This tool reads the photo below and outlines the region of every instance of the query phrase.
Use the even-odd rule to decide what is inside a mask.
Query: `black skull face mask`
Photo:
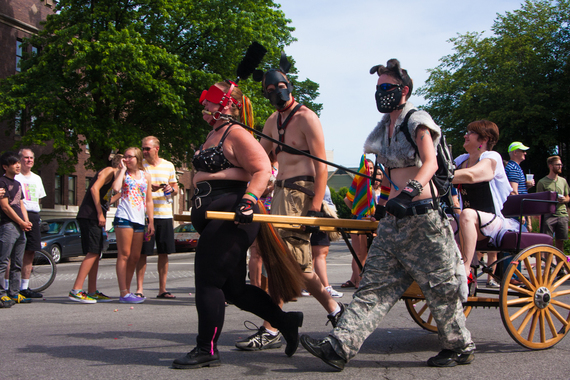
[[[395,110],[403,108],[405,104],[399,105],[402,97],[402,90],[403,86],[394,84],[380,84],[382,85],[377,85],[377,89],[375,95],[376,102],[378,111],[381,113],[389,113]]]

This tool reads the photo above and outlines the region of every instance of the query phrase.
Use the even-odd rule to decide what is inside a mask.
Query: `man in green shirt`
[[[556,238],[556,246],[560,251],[564,252],[563,242],[568,239],[568,225],[569,217],[566,205],[570,202],[570,189],[567,182],[564,178],[559,176],[562,172],[562,164],[559,156],[552,156],[547,159],[547,163],[550,171],[548,175],[540,180],[537,185],[537,192],[548,191],[555,191],[558,195],[558,202],[556,213],[545,215],[542,231]]]

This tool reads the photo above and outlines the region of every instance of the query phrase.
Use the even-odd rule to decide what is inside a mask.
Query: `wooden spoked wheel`
[[[437,332],[438,330],[428,305],[423,294],[415,282],[406,292],[410,296],[410,291],[414,286],[416,286],[413,290],[417,297],[415,298],[406,296],[404,299],[405,304],[410,315],[417,324],[426,330],[433,332]],[[467,318],[473,308],[470,306],[465,306],[464,311],[465,317]]]
[[[550,348],[560,341],[566,334],[570,327],[570,286],[564,283],[570,279],[570,266],[565,255],[557,249],[548,245],[535,245],[522,251],[512,260],[503,278],[500,294],[499,306],[503,323],[508,332],[515,341],[525,347],[536,350]],[[510,280],[514,278],[522,281],[522,285],[513,285]],[[519,271],[516,266],[520,263],[523,268]]]

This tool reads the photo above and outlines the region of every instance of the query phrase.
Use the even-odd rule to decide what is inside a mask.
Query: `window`
[[[68,176],[68,205],[76,205],[76,176]]]
[[[22,42],[21,40],[17,40],[16,43],[16,72],[20,72],[20,66],[19,68],[20,61],[22,58],[22,52],[23,54],[22,46]]]
[[[62,176],[56,174],[55,179],[55,185],[54,200],[54,204],[60,205],[63,204],[62,199],[63,190],[62,181]]]
[[[85,187],[86,185],[85,190],[87,194],[87,190],[88,191],[91,184],[91,182],[93,179],[93,177],[86,177],[85,182]]]
[[[24,133],[24,113],[22,110],[18,110],[16,114],[14,120],[14,134],[17,136],[22,136]]]

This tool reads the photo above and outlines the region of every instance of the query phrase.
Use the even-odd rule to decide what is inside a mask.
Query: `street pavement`
[[[119,304],[117,299],[111,303],[81,304],[68,300],[67,295],[75,279],[81,258],[58,265],[58,275],[53,285],[44,292],[44,299],[0,310],[2,329],[0,351],[3,367],[0,371],[0,379],[268,379],[366,379],[370,378],[397,379],[561,379],[570,379],[570,339],[566,338],[553,348],[541,351],[532,351],[518,345],[509,335],[503,326],[498,308],[477,308],[470,314],[467,323],[477,347],[475,362],[469,365],[441,369],[426,367],[426,360],[440,350],[437,335],[423,330],[410,317],[403,302],[398,302],[362,347],[360,353],[339,374],[300,347],[291,359],[284,354],[284,348],[258,352],[243,352],[234,348],[234,342],[251,334],[244,326],[246,319],[260,325],[260,319],[231,305],[226,308],[225,326],[219,342],[222,366],[189,370],[172,370],[171,362],[194,348],[197,320],[194,299],[193,252],[171,255],[167,289],[178,297],[174,300],[155,299],[158,292],[156,256],[149,258],[145,283],[146,303],[135,305]],[[313,337],[323,337],[330,331],[324,310],[313,297],[302,297],[283,308],[288,311],[304,311],[304,323],[300,331]],[[329,280],[336,289],[346,294],[339,300],[348,304],[354,290],[342,290],[339,285],[350,278],[350,255],[343,243],[333,243],[328,262]],[[100,264],[98,285],[101,291],[113,297],[118,297],[114,258],[104,258]]]

